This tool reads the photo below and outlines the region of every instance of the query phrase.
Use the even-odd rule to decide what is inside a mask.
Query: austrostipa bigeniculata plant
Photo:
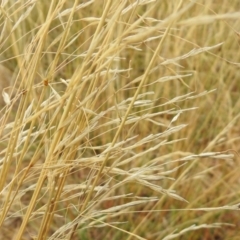
[[[213,237],[219,233],[218,229],[232,229],[234,222],[218,218],[219,213],[238,211],[237,191],[228,194],[227,181],[236,182],[232,177],[239,167],[228,172],[228,167],[234,164],[233,147],[228,144],[235,139],[228,135],[240,117],[234,112],[239,103],[232,107],[231,118],[219,121],[207,139],[203,133],[214,118],[210,115],[215,112],[213,100],[221,91],[213,85],[204,87],[200,82],[201,67],[206,66],[204,61],[217,68],[220,60],[231,66],[239,66],[236,62],[230,60],[218,53],[226,45],[223,41],[211,39],[203,43],[198,38],[196,27],[204,27],[198,30],[205,36],[208,29],[205,24],[217,23],[211,28],[224,33],[221,23],[233,30],[226,21],[239,19],[240,13],[216,13],[211,5],[203,5],[197,1],[37,1],[9,1],[1,2],[1,63],[11,76],[9,82],[2,90],[3,95],[1,115],[1,176],[0,181],[1,201],[0,230],[3,239],[129,239],[181,239],[181,235],[189,239],[199,239],[202,233]],[[207,102],[208,108],[204,109],[202,102]],[[202,131],[197,133],[193,126]],[[221,190],[222,196],[217,194]]]

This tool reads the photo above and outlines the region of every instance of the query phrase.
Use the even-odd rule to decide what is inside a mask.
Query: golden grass
[[[0,156],[1,160],[0,197],[1,208],[0,217],[0,239],[152,239],[156,240],[183,239],[238,239],[240,235],[238,219],[239,200],[239,112],[240,106],[239,89],[239,20],[240,14],[238,1],[185,1],[92,1],[56,1],[22,1],[6,0],[1,3],[0,78],[2,94],[0,121]]]

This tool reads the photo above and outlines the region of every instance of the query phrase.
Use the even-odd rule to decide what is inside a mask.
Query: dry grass
[[[156,240],[183,239],[238,239],[240,235],[238,218],[239,200],[239,120],[240,99],[239,68],[239,1],[189,1],[92,1],[56,1],[23,1],[7,0],[1,2],[0,72],[1,90],[3,94],[0,124],[0,158],[1,163],[0,194],[1,211],[0,218],[0,239],[37,239],[152,239]]]

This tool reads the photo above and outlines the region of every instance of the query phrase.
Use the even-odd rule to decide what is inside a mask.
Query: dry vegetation
[[[240,164],[239,153],[240,65],[239,46],[240,2],[224,0],[195,1],[167,0],[163,1],[141,0],[116,1],[32,0],[27,1],[3,0],[0,9],[0,89],[2,93],[0,119],[0,205],[0,239],[13,239],[17,240],[40,239],[58,240],[62,239],[146,239],[163,240],[176,239],[207,240],[239,239],[239,180]]]

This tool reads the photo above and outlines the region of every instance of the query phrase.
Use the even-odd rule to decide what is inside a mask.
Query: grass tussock
[[[157,240],[182,239],[238,239],[240,234],[238,216],[239,204],[239,127],[240,92],[239,75],[239,1],[181,1],[76,1],[21,1],[7,0],[1,2],[0,15],[0,89],[2,93],[0,119],[0,239],[26,239],[153,239]]]

